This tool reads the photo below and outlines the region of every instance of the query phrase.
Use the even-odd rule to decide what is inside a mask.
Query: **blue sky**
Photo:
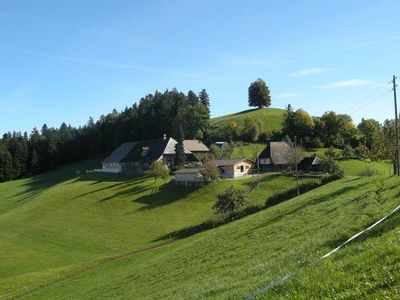
[[[362,117],[375,118],[381,121],[394,115],[389,83],[393,74],[400,74],[400,2],[396,0],[292,0],[287,1],[183,0],[135,1],[103,0],[94,1],[68,0],[36,1],[0,0],[0,132],[19,130],[28,132],[35,126],[40,128],[43,123],[57,127],[64,121],[74,126],[85,124],[90,116],[97,118],[115,108],[119,110],[131,105],[146,94],[176,87],[182,91],[207,89],[211,98],[211,113],[216,116],[247,109],[247,89],[251,81],[259,77],[264,79],[271,90],[273,107],[284,108],[289,102],[296,108],[304,108],[315,116],[329,110],[350,114],[357,123]]]

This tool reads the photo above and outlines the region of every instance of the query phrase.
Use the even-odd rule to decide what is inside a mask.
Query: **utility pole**
[[[258,177],[257,175],[258,179],[258,183],[260,183],[260,170],[259,157],[258,146],[256,143],[256,157],[257,169]]]
[[[395,125],[396,145],[396,156],[395,160],[396,162],[395,171],[395,175],[399,176],[400,174],[400,156],[399,139],[398,120],[397,102],[396,87],[397,87],[396,83],[396,79],[397,79],[395,75],[393,75],[393,81],[392,79],[394,98],[395,118]]]
[[[296,176],[297,192],[297,196],[301,195],[300,194],[299,187],[298,168],[297,155],[297,136],[294,136],[294,140],[295,156],[295,172]]]

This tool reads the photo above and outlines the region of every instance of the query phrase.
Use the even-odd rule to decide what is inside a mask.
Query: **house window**
[[[246,166],[245,168],[248,169],[251,167],[247,165]]]
[[[147,156],[149,152],[149,147],[142,147],[141,156],[142,158]]]

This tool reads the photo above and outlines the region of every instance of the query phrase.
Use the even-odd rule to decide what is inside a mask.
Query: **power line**
[[[380,100],[382,97],[383,96],[389,93],[388,91],[381,91],[381,92],[372,98],[367,102],[362,104],[350,112],[350,114],[355,114],[353,113],[358,112],[364,109],[370,105],[374,103],[378,100]]]
[[[360,98],[352,104],[346,108],[342,110],[344,113],[348,113],[350,111],[358,111],[358,108],[360,105],[363,106],[365,102],[366,101],[370,102],[377,99],[377,97],[380,97],[383,92],[386,92],[386,87],[381,86],[373,90],[363,97]]]

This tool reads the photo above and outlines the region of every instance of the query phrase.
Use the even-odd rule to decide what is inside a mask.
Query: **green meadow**
[[[260,109],[252,109],[233,114],[226,115],[219,117],[214,118],[210,120],[210,125],[216,132],[231,122],[236,122],[241,129],[244,125],[245,118],[251,117],[260,122],[261,132],[269,132],[269,133],[281,131],[282,127],[282,120],[285,112],[283,109],[273,108],[264,108]]]
[[[177,187],[169,180],[165,182],[160,179],[155,182],[153,178],[88,172],[98,166],[99,162],[95,160],[69,166],[32,178],[8,182],[0,184],[0,266],[0,295],[18,295],[20,291],[28,290],[56,277],[62,277],[64,273],[74,272],[111,256],[118,256],[160,246],[170,242],[169,235],[175,231],[199,224],[213,217],[213,205],[218,194],[231,185],[243,188],[253,187],[255,178],[219,181],[202,188]],[[260,184],[251,190],[250,203],[256,205],[264,203],[268,197],[294,187],[295,178],[272,174],[262,177]],[[306,182],[311,179],[304,178],[301,182]]]
[[[294,276],[281,285],[261,295],[260,299],[300,299],[309,298],[318,299],[349,298],[353,299],[378,298],[394,298],[398,296],[400,285],[400,237],[398,233],[399,214],[393,216],[374,229],[345,247],[333,256],[313,266],[319,258],[399,205],[400,186],[398,178],[381,176],[369,177],[349,177],[326,185],[285,202],[239,220],[157,248],[134,252],[120,251],[119,255],[105,256],[90,260],[81,259],[72,265],[56,267],[54,260],[40,272],[48,274],[47,278],[39,274],[28,279],[20,274],[8,279],[8,288],[2,287],[2,293],[31,299],[162,299],[166,298],[175,299],[243,299],[277,279],[293,271]],[[26,242],[18,247],[19,256],[34,258],[31,243]],[[65,238],[60,234],[54,239],[53,248]],[[81,256],[90,251],[91,247],[80,246]],[[23,228],[9,228],[14,237]],[[42,240],[42,252],[50,244]],[[94,233],[90,232],[86,236],[87,241]],[[8,255],[18,255],[17,250]],[[20,268],[26,270],[27,265]]]

